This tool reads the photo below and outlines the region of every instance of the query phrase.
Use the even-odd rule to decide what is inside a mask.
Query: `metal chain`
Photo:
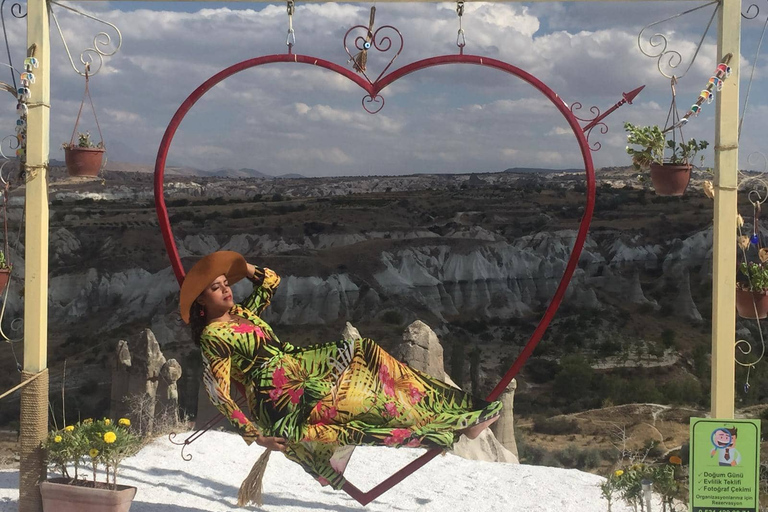
[[[462,27],[462,19],[464,12],[464,1],[460,0],[457,3],[456,11],[458,16],[459,23],[459,27],[457,37],[457,43],[456,43],[460,50],[460,54],[463,54],[463,50],[466,45],[465,33]]]
[[[289,23],[288,22],[288,27],[286,43],[288,47],[288,54],[292,53],[292,49],[296,43],[295,32],[293,28],[292,18],[295,11],[295,4],[294,0],[287,0],[287,11]]]

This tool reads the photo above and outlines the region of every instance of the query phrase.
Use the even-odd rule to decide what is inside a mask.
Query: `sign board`
[[[758,512],[759,502],[759,472],[760,420],[731,420],[704,418],[691,418],[690,431],[690,465],[689,470],[690,508],[691,512]]]

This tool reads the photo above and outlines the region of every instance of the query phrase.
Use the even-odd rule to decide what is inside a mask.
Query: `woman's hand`
[[[287,440],[283,438],[279,437],[258,436],[255,441],[259,445],[264,447],[270,450],[277,451],[285,452]]]

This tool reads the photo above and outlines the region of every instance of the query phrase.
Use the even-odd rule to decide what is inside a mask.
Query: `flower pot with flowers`
[[[89,132],[77,134],[77,142],[73,139],[68,143],[63,143],[62,146],[65,152],[65,161],[69,176],[97,176],[101,169],[105,150],[103,142],[95,143],[91,141],[91,137]]]
[[[128,512],[137,488],[117,484],[118,468],[123,459],[138,452],[143,441],[129,430],[130,420],[122,418],[116,424],[109,419],[94,421],[86,419],[79,423],[50,432],[43,445],[49,467],[63,476],[45,481],[40,484],[44,512]],[[99,466],[104,469],[104,481],[99,481]]]
[[[625,121],[624,127],[627,134],[628,144],[639,146],[639,149],[627,146],[626,151],[632,158],[634,169],[649,169],[653,185],[657,194],[663,196],[683,196],[690,180],[692,164],[690,162],[694,159],[698,152],[707,148],[709,144],[707,141],[699,141],[692,139],[685,141],[667,140],[665,133],[659,126],[637,126]],[[665,150],[671,150],[670,159],[665,159]]]
[[[768,317],[768,265],[768,249],[760,248],[759,253],[760,262],[742,262],[739,266],[740,275],[737,280],[736,301],[736,309],[740,317],[748,319],[762,319]],[[744,239],[749,243],[749,238],[745,236],[738,240],[743,249]]]

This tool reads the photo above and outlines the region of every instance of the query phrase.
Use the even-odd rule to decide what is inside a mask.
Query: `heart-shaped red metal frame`
[[[352,71],[326,60],[308,56],[288,53],[255,58],[238,63],[217,73],[197,88],[181,105],[168,125],[161,142],[156,160],[154,186],[155,203],[159,224],[174,273],[180,285],[183,281],[185,274],[171,230],[163,192],[164,172],[168,150],[178,127],[192,106],[215,85],[238,72],[266,64],[281,63],[307,64],[327,69],[347,78],[367,92],[369,98],[377,98],[379,92],[400,78],[419,70],[446,64],[472,64],[497,69],[518,77],[534,87],[550,100],[567,121],[577,140],[585,165],[587,188],[585,209],[571,254],[557,289],[543,316],[523,350],[503,377],[486,399],[490,401],[496,399],[508,385],[534,350],[559,307],[576,267],[585,242],[594,209],[595,195],[595,182],[594,169],[588,142],[577,119],[560,97],[534,76],[512,65],[498,60],[472,55],[448,55],[429,58],[409,64],[371,82]],[[432,449],[410,463],[367,492],[362,491],[347,481],[343,489],[363,506],[378,497],[441,453],[440,449]]]

